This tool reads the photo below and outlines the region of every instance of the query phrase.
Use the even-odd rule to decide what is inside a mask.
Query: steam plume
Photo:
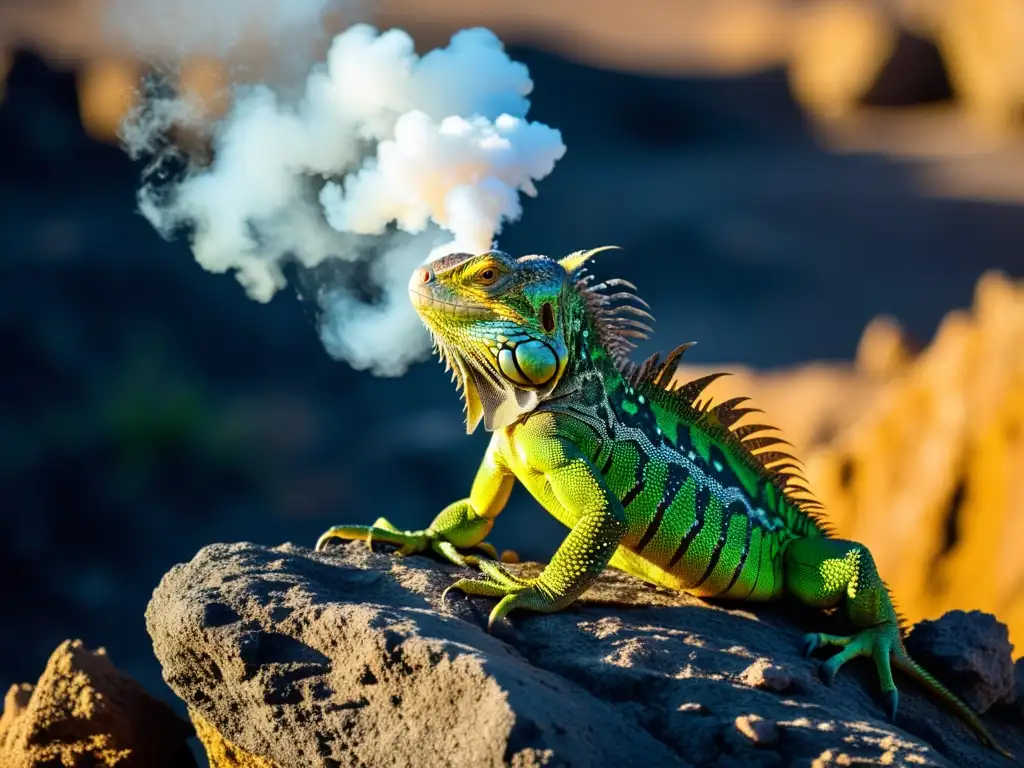
[[[187,232],[196,260],[211,273],[233,271],[252,299],[266,303],[286,284],[284,265],[295,262],[308,271],[332,261],[367,261],[378,299],[366,303],[342,279],[317,280],[321,337],[330,355],[382,375],[397,375],[429,349],[407,297],[406,286],[413,267],[435,253],[488,249],[504,224],[521,216],[519,194],[537,195],[534,183],[548,175],[566,150],[556,129],[526,120],[532,83],[526,67],[509,59],[497,37],[485,28],[455,33],[448,46],[417,57],[411,37],[397,28],[383,33],[366,24],[356,24],[334,39],[324,63],[315,66],[299,86],[263,83],[232,86],[227,115],[211,123],[187,96],[148,93],[122,126],[122,137],[129,154],[150,159],[139,195],[140,210],[165,238]],[[183,127],[206,135],[212,146],[212,162],[200,164],[167,138]],[[185,172],[167,173],[168,160],[185,161]],[[289,7],[306,9],[328,1],[306,0]]]

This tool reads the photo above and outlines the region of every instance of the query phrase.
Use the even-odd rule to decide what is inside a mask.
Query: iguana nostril
[[[417,270],[417,279],[420,284],[425,284],[431,282],[432,276],[430,270],[426,268],[421,268]]]

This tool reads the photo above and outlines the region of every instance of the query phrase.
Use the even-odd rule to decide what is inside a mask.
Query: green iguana
[[[805,655],[828,645],[842,649],[823,664],[822,676],[828,683],[846,662],[861,655],[875,660],[888,718],[894,719],[899,699],[891,668],[901,669],[948,703],[987,744],[1003,753],[974,712],[906,654],[900,619],[866,546],[833,537],[791,456],[778,448],[785,443],[764,424],[737,424],[751,410],[740,397],[712,405],[697,398],[721,372],[679,385],[673,381],[679,360],[692,343],[675,348],[662,363],[658,354],[638,366],[627,358],[654,321],[632,284],[618,278],[595,284],[583,265],[603,247],[556,260],[535,254],[516,259],[495,249],[479,255],[451,254],[415,270],[409,285],[411,300],[462,391],[469,434],[482,422],[493,435],[468,497],[446,507],[424,531],[399,531],[383,517],[371,526],[333,526],[317,541],[318,550],[333,538],[383,541],[399,547],[402,555],[432,550],[455,564],[477,566],[484,577],[460,579],[448,588],[500,599],[489,616],[488,628],[516,608],[549,613],[567,607],[610,565],[654,584],[705,597],[767,602],[788,593],[808,605],[825,609],[843,605],[857,632],[850,637],[814,633],[805,636]],[[493,547],[483,541],[507,501],[516,478],[554,516],[571,530],[537,579],[520,578],[501,565]],[[485,551],[490,558],[460,554],[459,548]]]

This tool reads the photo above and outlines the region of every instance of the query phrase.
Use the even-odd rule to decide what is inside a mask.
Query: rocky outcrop
[[[619,572],[607,571],[585,597],[565,611],[550,615],[515,613],[491,635],[484,628],[491,600],[441,594],[461,570],[425,557],[400,558],[372,551],[357,541],[319,554],[289,544],[270,549],[246,543],[210,545],[165,575],[147,608],[147,627],[169,686],[187,703],[207,743],[228,744],[229,757],[210,756],[215,766],[250,765],[277,768],[356,765],[591,766],[642,764],[665,766],[884,764],[1006,766],[1006,761],[980,745],[963,724],[901,677],[901,707],[895,726],[884,721],[874,671],[867,662],[853,661],[829,688],[817,678],[818,661],[800,656],[801,633],[834,625],[820,613],[794,616],[786,606],[717,607],[687,596],[658,590]],[[1024,725],[1014,707],[998,705],[985,718],[1005,747],[1024,755]],[[519,573],[537,573],[537,564],[522,564]]]
[[[964,700],[980,713],[985,713],[995,705],[1016,703],[1017,690],[1012,659],[1013,646],[1009,643],[1006,626],[996,620],[994,616],[977,611],[967,612],[957,610],[945,614],[940,621],[923,621],[915,625],[907,640],[908,651],[927,668],[939,670],[943,681],[960,693]]]
[[[63,642],[54,652],[37,683],[12,686],[5,696],[3,714],[0,718],[0,765],[4,768],[97,768],[105,765],[123,768],[197,768],[186,743],[194,730],[164,704],[155,700],[136,682],[113,666],[103,649],[91,652],[76,640]]]

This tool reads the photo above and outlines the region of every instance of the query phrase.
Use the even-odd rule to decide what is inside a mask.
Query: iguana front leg
[[[542,480],[529,485],[544,488],[540,501],[550,508],[553,503],[560,505],[565,513],[560,519],[573,521],[571,530],[540,575],[534,579],[521,579],[498,564],[487,560],[480,561],[479,568],[486,576],[482,579],[461,579],[450,587],[471,594],[501,598],[489,615],[488,632],[496,622],[518,607],[539,612],[554,612],[567,606],[583,593],[604,569],[617,549],[626,529],[625,513],[619,500],[610,490],[601,475],[579,448],[568,439],[554,436],[522,434],[519,452],[524,455],[528,471],[542,474]]]
[[[430,549],[451,562],[461,566],[476,565],[479,557],[463,555],[457,550],[475,548],[481,550],[494,559],[499,559],[495,548],[483,540],[491,529],[495,518],[505,507],[516,478],[501,460],[496,437],[491,442],[477,473],[468,497],[451,504],[440,513],[426,529],[415,531],[401,531],[381,516],[373,525],[334,526],[321,535],[316,545],[318,551],[324,550],[328,541],[333,539],[352,540],[379,541],[397,546],[399,555],[416,554]]]

